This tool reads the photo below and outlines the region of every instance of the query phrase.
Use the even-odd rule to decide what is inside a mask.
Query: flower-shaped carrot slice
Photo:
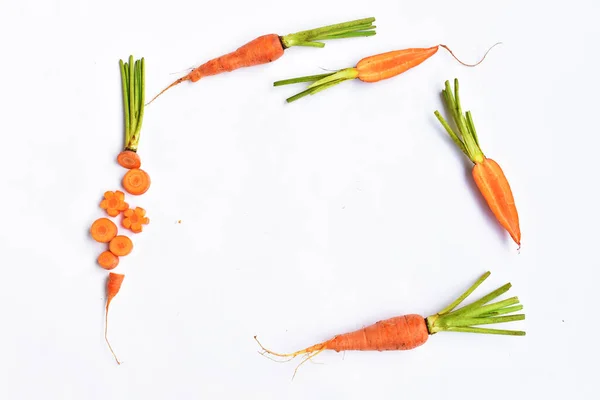
[[[136,207],[135,209],[128,209],[123,213],[124,217],[122,222],[122,226],[130,230],[135,233],[142,232],[142,225],[147,225],[149,222],[149,218],[146,217],[146,210],[140,207]]]
[[[116,217],[120,212],[128,209],[129,205],[124,200],[124,193],[118,190],[114,192],[110,191],[105,192],[104,196],[104,200],[100,203],[100,207],[106,210],[107,214],[112,217]]]

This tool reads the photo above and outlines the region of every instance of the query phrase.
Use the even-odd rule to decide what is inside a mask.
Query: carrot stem
[[[314,29],[302,31],[283,36],[280,38],[285,49],[294,46],[324,47],[326,45],[321,42],[316,42],[316,40],[325,40],[346,38],[363,36],[363,37],[375,35],[375,26],[371,24],[376,20],[372,17],[322,27]]]
[[[336,73],[337,72],[333,72],[329,73],[306,76],[278,81],[274,82],[273,86],[279,86],[298,83],[307,82],[313,82],[332,75]]]
[[[430,334],[434,334],[441,331],[448,331],[495,334],[508,335],[516,335],[521,336],[526,334],[522,331],[490,329],[474,327],[477,325],[495,324],[516,321],[525,319],[525,314],[520,314],[506,315],[523,309],[522,305],[518,305],[519,301],[518,297],[514,297],[490,304],[486,304],[507,292],[511,286],[510,282],[484,296],[478,300],[466,306],[455,310],[483,281],[489,277],[490,273],[486,272],[465,292],[448,306],[436,314],[426,318],[427,327]]]
[[[358,72],[356,68],[346,68],[333,73],[301,77],[274,82],[274,86],[303,82],[313,82],[305,90],[287,99],[286,102],[290,103],[299,99],[307,95],[311,95],[336,85],[347,80],[353,80],[358,76]]]
[[[470,111],[466,111],[466,116],[463,112],[459,94],[459,84],[458,79],[454,79],[454,92],[453,92],[449,81],[445,81],[445,88],[442,92],[446,105],[451,113],[455,124],[458,129],[458,133],[455,132],[437,110],[434,113],[453,141],[469,158],[474,163],[479,163],[483,161],[485,157],[480,147],[478,138]]]
[[[140,135],[144,113],[145,93],[145,62],[144,57],[136,61],[131,54],[127,62],[123,62],[123,60],[119,60],[121,74],[124,108],[125,130],[125,143],[124,150],[128,150],[136,152],[139,144]]]

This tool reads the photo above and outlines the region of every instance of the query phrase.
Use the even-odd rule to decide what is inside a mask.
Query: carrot
[[[130,254],[133,249],[133,244],[130,238],[126,236],[122,235],[118,235],[111,240],[109,244],[109,248],[110,252],[117,256],[125,256]]]
[[[367,57],[360,60],[355,67],[342,69],[335,72],[294,78],[274,82],[274,86],[279,86],[304,82],[312,82],[307,89],[285,100],[290,103],[305,96],[314,94],[348,80],[358,79],[364,82],[372,83],[391,78],[417,66],[432,56],[438,51],[439,47],[446,49],[452,56],[456,60],[463,65],[470,67],[478,66],[485,58],[490,50],[499,43],[491,47],[476,64],[467,64],[458,59],[450,49],[445,45],[441,44],[427,48],[412,48],[387,52]]]
[[[326,350],[338,352],[343,351],[377,351],[410,350],[423,345],[427,341],[429,336],[442,331],[521,336],[525,335],[524,331],[505,330],[476,327],[480,325],[495,324],[526,319],[524,314],[506,315],[522,310],[523,306],[518,304],[519,300],[515,297],[489,304],[493,300],[499,297],[510,289],[511,283],[506,284],[469,305],[456,309],[491,273],[486,271],[471,287],[448,306],[439,312],[426,318],[416,314],[410,314],[379,321],[367,327],[351,332],[338,335],[328,340],[288,354],[274,352],[266,348],[255,338],[262,350],[260,354],[292,359],[298,356],[303,356],[303,360],[296,368],[294,376],[300,366],[320,353]]]
[[[149,218],[146,217],[146,210],[140,207],[136,207],[135,209],[130,209],[126,210],[123,214],[122,226],[130,230],[135,233],[142,232],[143,226],[149,224]]]
[[[124,192],[118,191],[108,191],[104,193],[104,199],[101,201],[100,206],[101,208],[106,210],[107,214],[112,217],[115,217],[120,214],[120,212],[128,209],[129,205],[124,200]]]
[[[117,234],[118,229],[116,225],[112,221],[107,218],[99,218],[93,222],[90,231],[92,238],[98,242],[103,243],[107,243],[111,241]]]
[[[103,251],[99,256],[97,260],[99,265],[103,268],[107,270],[111,270],[117,267],[117,266],[119,262],[119,258],[111,252],[109,251]]]
[[[123,280],[125,276],[122,274],[118,274],[110,272],[108,277],[106,290],[107,294],[106,308],[105,315],[105,340],[110,350],[116,361],[119,365],[121,364],[111,346],[107,336],[108,326],[108,318],[109,306],[111,302],[120,290]]]
[[[123,151],[117,156],[117,162],[123,167],[129,169],[141,167],[141,160],[137,152],[144,113],[145,89],[145,62],[144,58],[134,61],[133,56],[129,56],[129,63],[124,63],[123,60],[119,60],[122,85],[125,129],[125,143]]]
[[[463,115],[459,94],[459,84],[457,79],[454,79],[454,94],[448,80],[445,84],[445,88],[442,92],[446,104],[458,129],[458,134],[453,130],[439,112],[435,111],[436,116],[453,141],[474,164],[472,171],[473,178],[477,186],[500,225],[508,232],[516,244],[520,247],[521,243],[521,234],[518,214],[510,185],[501,168],[495,161],[485,156],[480,147],[471,112],[469,110]]]
[[[205,77],[232,71],[241,68],[269,63],[278,59],[283,55],[285,49],[295,46],[308,46],[321,48],[326,45],[319,40],[326,40],[375,35],[373,23],[376,19],[371,17],[327,26],[319,28],[298,32],[282,36],[275,34],[262,35],[240,47],[235,51],[213,59],[194,69],[188,74],[178,79],[160,92],[147,104],[149,104],[169,89],[185,81],[196,82]]]
[[[149,189],[151,182],[149,175],[143,170],[139,169],[130,169],[124,176],[122,180],[122,184],[124,189],[129,193],[133,195],[140,195],[145,193]]]

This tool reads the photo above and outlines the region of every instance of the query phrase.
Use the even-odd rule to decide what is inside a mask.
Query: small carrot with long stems
[[[433,112],[452,140],[473,163],[472,176],[477,186],[500,225],[506,230],[517,245],[521,247],[521,234],[518,214],[511,188],[503,171],[496,161],[485,156],[481,149],[472,116],[470,110],[463,114],[459,93],[459,81],[455,79],[453,92],[449,81],[445,81],[445,88],[442,92],[444,100],[458,130],[454,131],[438,111]]]
[[[307,89],[285,100],[290,103],[308,95],[312,95],[349,80],[357,79],[367,83],[374,83],[397,76],[419,65],[438,52],[440,47],[446,49],[456,61],[465,66],[474,67],[480,64],[485,58],[490,50],[499,43],[497,43],[488,49],[482,58],[476,64],[467,64],[458,59],[446,45],[442,44],[427,48],[412,48],[387,52],[363,58],[357,63],[355,67],[342,69],[334,72],[293,78],[274,82],[274,86],[280,86],[305,82],[311,82]]]
[[[512,314],[523,309],[517,296],[489,304],[490,302],[508,291],[512,287],[509,282],[470,304],[457,309],[459,305],[489,277],[490,272],[485,272],[471,287],[444,309],[426,318],[417,314],[410,314],[387,319],[355,331],[338,335],[328,340],[291,353],[278,353],[267,349],[255,338],[262,350],[260,354],[273,356],[290,360],[301,355],[303,359],[294,371],[294,376],[300,366],[320,353],[327,350],[336,351],[377,351],[410,350],[422,345],[428,340],[429,336],[441,332],[459,332],[502,335],[521,336],[526,335],[524,331],[484,328],[478,326],[525,320],[525,314]]]
[[[304,46],[321,48],[325,46],[323,40],[341,39],[355,37],[366,37],[375,35],[375,27],[373,23],[376,18],[370,17],[298,32],[282,36],[275,34],[269,34],[261,36],[245,44],[234,51],[211,60],[194,69],[188,74],[178,79],[155,96],[148,104],[152,102],[169,89],[185,81],[195,82],[206,77],[232,71],[240,68],[269,63],[278,59],[284,54],[284,50],[296,46]]]
[[[145,61],[143,57],[135,62],[133,56],[129,56],[129,62],[119,61],[121,76],[124,112],[125,132],[125,142],[123,151],[118,155],[117,160],[122,167],[129,169],[140,168],[141,164],[141,159],[137,153],[144,114],[145,88]]]

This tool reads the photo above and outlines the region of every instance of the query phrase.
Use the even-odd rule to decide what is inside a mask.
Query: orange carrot
[[[121,211],[125,211],[129,207],[125,200],[124,193],[118,190],[114,192],[110,191],[104,192],[104,199],[101,201],[100,206],[101,208],[106,210],[107,214],[112,217],[115,217],[120,214]]]
[[[122,226],[130,230],[135,233],[142,232],[143,226],[149,224],[149,218],[146,217],[146,210],[140,207],[136,207],[135,209],[130,209],[126,210],[123,214]]]
[[[518,214],[510,186],[500,166],[493,160],[485,156],[480,147],[472,116],[469,110],[463,115],[460,101],[458,80],[455,78],[453,94],[449,81],[445,81],[445,88],[442,93],[448,108],[458,129],[458,134],[453,130],[439,112],[435,111],[436,116],[454,142],[474,164],[472,175],[477,186],[497,220],[520,248],[521,243],[521,234]]]
[[[107,270],[111,270],[117,267],[117,266],[119,262],[119,258],[111,252],[109,251],[103,251],[99,256],[97,260],[99,265],[103,268]]]
[[[122,180],[122,185],[125,190],[129,193],[133,195],[140,195],[145,193],[149,189],[151,182],[149,175],[143,170],[139,169],[130,169],[124,176]]]
[[[106,218],[99,218],[93,222],[90,231],[92,238],[98,242],[103,243],[107,243],[111,241],[117,234],[117,226],[110,220]]]
[[[125,256],[130,254],[133,249],[133,244],[130,238],[126,236],[122,235],[118,235],[111,240],[109,244],[109,248],[110,252],[117,256]]]
[[[366,18],[295,33],[282,36],[275,34],[262,35],[240,47],[232,52],[211,60],[194,69],[187,75],[178,79],[155,96],[148,104],[152,102],[167,90],[185,81],[196,82],[202,78],[227,72],[246,67],[269,63],[278,59],[284,54],[284,50],[293,46],[325,47],[319,40],[337,39],[364,36],[371,36],[375,34],[373,23],[376,18]]]
[[[137,152],[139,144],[141,130],[144,113],[145,91],[145,62],[144,58],[134,61],[133,56],[129,56],[129,63],[124,63],[123,60],[119,60],[122,85],[124,114],[125,130],[125,144],[123,150],[117,157],[117,162],[123,167],[129,169],[141,167],[141,160]]]
[[[458,59],[450,49],[445,45],[441,44],[427,48],[412,48],[387,52],[367,57],[360,60],[355,67],[342,69],[336,72],[301,77],[283,80],[275,82],[273,86],[279,86],[303,82],[312,82],[307,89],[285,100],[289,103],[299,99],[305,96],[314,94],[348,80],[358,79],[364,82],[371,83],[391,78],[417,66],[432,56],[438,51],[439,47],[446,49],[458,62],[465,66],[472,67],[479,65],[485,58],[490,50],[499,43],[494,44],[476,64],[467,64]]]
[[[512,284],[508,283],[476,301],[466,306],[456,309],[491,273],[486,272],[465,292],[446,308],[437,313],[426,318],[416,314],[412,314],[390,318],[358,330],[338,335],[328,340],[289,354],[277,353],[267,349],[255,338],[262,350],[263,355],[268,354],[273,356],[291,359],[302,354],[304,358],[301,363],[296,367],[296,371],[304,363],[323,351],[330,350],[338,352],[343,351],[378,351],[411,350],[424,344],[430,335],[443,331],[463,332],[520,336],[526,335],[523,331],[504,330],[475,327],[479,325],[494,324],[526,319],[524,314],[507,315],[522,309],[523,305],[517,305],[520,301],[515,297],[489,304],[487,304],[509,290]]]
[[[117,274],[111,272],[108,277],[106,290],[107,294],[106,308],[105,315],[105,340],[110,350],[118,364],[121,364],[111,346],[107,336],[108,326],[108,318],[109,306],[111,302],[116,295],[120,291],[121,285],[125,276],[122,274]]]

